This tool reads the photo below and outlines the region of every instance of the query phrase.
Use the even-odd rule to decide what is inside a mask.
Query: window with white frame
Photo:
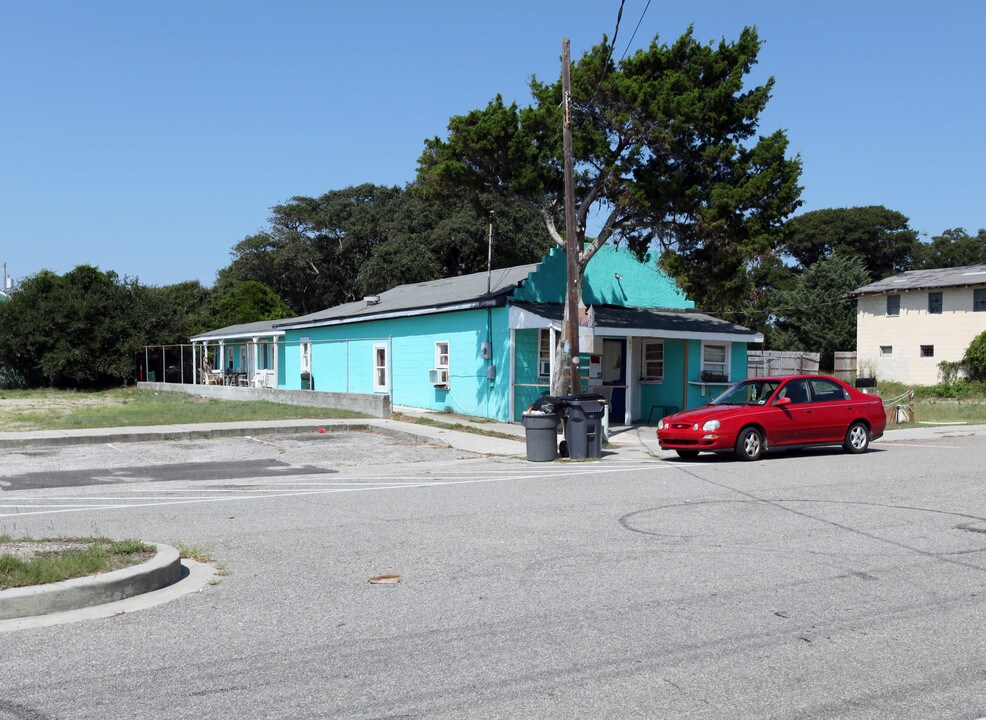
[[[301,355],[300,360],[300,368],[301,372],[311,372],[311,368],[312,348],[310,340],[304,337],[301,341],[300,348]]]
[[[664,364],[664,343],[661,341],[644,341],[642,345],[641,372],[641,381],[652,382],[659,382],[663,380]]]
[[[540,379],[546,379],[550,378],[551,370],[551,331],[547,328],[543,328],[539,330],[538,353],[538,375]]]
[[[885,358],[892,357],[893,353],[893,346],[880,346],[880,357]]]
[[[373,346],[373,383],[374,391],[380,392],[384,392],[388,390],[387,346],[383,344]]]
[[[435,369],[440,368],[449,369],[449,341],[439,341],[435,343]]]
[[[703,343],[702,350],[702,373],[712,375],[728,377],[728,348],[727,344],[721,343]]]

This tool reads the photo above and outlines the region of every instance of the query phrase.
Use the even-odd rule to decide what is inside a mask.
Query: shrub
[[[971,379],[976,380],[986,380],[986,332],[983,332],[974,338],[967,349],[963,358],[963,362]]]

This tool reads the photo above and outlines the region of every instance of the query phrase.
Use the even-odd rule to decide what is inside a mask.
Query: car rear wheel
[[[764,449],[764,440],[760,431],[755,428],[745,428],[738,436],[735,448],[736,454],[741,460],[748,461],[758,460],[762,456]]]
[[[693,459],[698,456],[699,452],[695,450],[676,450],[677,455],[684,459]]]
[[[845,450],[850,453],[856,454],[864,452],[868,448],[870,436],[867,426],[861,422],[855,422],[848,428],[843,445]]]

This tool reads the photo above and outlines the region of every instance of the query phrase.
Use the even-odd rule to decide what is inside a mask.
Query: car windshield
[[[711,401],[710,405],[716,406],[721,405],[764,405],[780,384],[776,381],[760,380],[747,380],[732,386]]]

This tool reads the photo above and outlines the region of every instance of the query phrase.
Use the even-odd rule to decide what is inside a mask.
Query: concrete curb
[[[28,617],[79,609],[117,601],[163,588],[179,580],[182,574],[182,567],[179,554],[175,548],[162,544],[156,544],[157,552],[153,558],[141,564],[102,574],[72,579],[63,582],[23,588],[13,588],[0,591],[0,620]]]

